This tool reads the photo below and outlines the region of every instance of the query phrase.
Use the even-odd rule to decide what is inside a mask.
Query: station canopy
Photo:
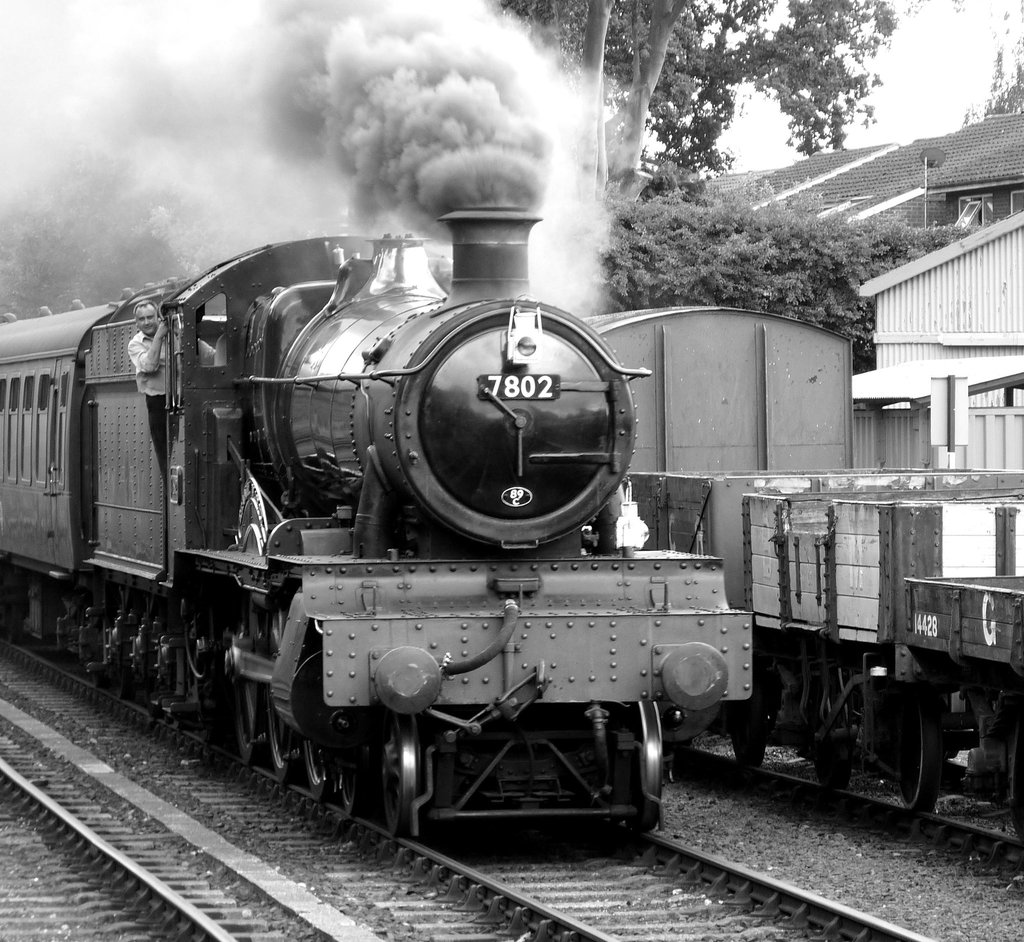
[[[985,357],[928,359],[904,362],[896,365],[852,376],[852,396],[855,403],[876,406],[925,400],[930,398],[932,379],[953,375],[967,378],[969,394],[973,395],[1003,389],[1024,386],[1024,354]]]

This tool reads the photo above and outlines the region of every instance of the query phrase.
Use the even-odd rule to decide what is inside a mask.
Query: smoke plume
[[[575,201],[573,116],[581,112],[549,59],[533,47],[525,34],[484,0],[223,0],[215,4],[189,0],[159,6],[121,0],[38,0],[19,11],[0,38],[0,75],[13,93],[0,107],[6,135],[6,172],[0,179],[0,209],[65,171],[69,160],[86,152],[117,161],[122,187],[140,193],[173,191],[176,199],[151,209],[185,261],[204,265],[263,242],[347,229],[372,235],[386,228],[437,236],[436,217],[459,206],[487,204],[527,207],[546,217],[533,234],[534,292],[564,305],[578,304],[593,286],[597,255],[579,241],[605,230],[593,207]]]

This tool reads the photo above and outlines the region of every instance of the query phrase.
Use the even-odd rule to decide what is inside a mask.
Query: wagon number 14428
[[[914,626],[915,634],[933,638],[938,637],[938,617],[936,614],[924,612],[915,612]]]

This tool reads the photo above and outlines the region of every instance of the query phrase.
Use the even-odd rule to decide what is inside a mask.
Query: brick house
[[[947,135],[919,139],[905,146],[890,144],[845,151],[822,152],[783,169],[720,178],[714,185],[722,190],[733,189],[741,177],[760,205],[789,200],[799,195],[815,195],[823,202],[822,214],[843,213],[856,220],[884,214],[900,217],[913,226],[957,224],[966,228],[982,226],[1024,209],[1024,113],[992,116]]]

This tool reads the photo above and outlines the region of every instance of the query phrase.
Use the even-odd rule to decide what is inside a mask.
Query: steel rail
[[[705,886],[737,904],[794,928],[808,927],[833,939],[848,942],[930,942],[934,940],[758,872],[655,834],[632,834],[622,825],[607,824],[624,844],[631,840],[636,849],[638,862],[669,877],[678,876],[682,884]],[[504,883],[416,841],[394,837],[373,821],[351,817],[329,804],[320,808],[335,822],[336,829],[365,854],[383,862],[390,859],[393,870],[410,870],[415,881],[428,886],[458,908],[482,912],[481,922],[504,926],[505,931],[551,942],[616,942],[620,940]],[[69,679],[75,676],[18,648],[20,655]],[[207,743],[202,746],[205,751],[229,755]],[[129,704],[109,698],[109,702],[125,709]],[[189,740],[193,736],[182,730],[173,732]],[[286,790],[302,795],[303,789],[293,787]],[[251,769],[252,774],[265,776],[259,769]],[[99,692],[83,686],[83,692]]]
[[[22,776],[4,760],[0,758],[0,774],[10,787],[20,793],[40,810],[53,823],[85,844],[87,851],[104,858],[150,898],[158,900],[164,909],[172,911],[179,922],[185,921],[201,933],[199,937],[215,942],[235,942],[235,936],[223,930],[200,910],[169,887],[165,883],[112,846],[58,803]]]
[[[830,939],[852,942],[933,942],[935,940],[766,875],[653,833],[631,836],[639,848],[638,863],[666,876],[678,875],[686,884],[703,884],[729,901],[795,929],[811,929]],[[379,859],[393,854],[392,869],[409,868],[416,878],[460,909],[475,909],[483,912],[482,922],[503,925],[512,935],[561,942],[622,942],[619,938],[578,920],[562,911],[420,843],[392,837],[372,822],[357,820],[352,838],[365,849],[376,842]],[[609,824],[622,836],[629,834],[623,826]]]
[[[651,848],[643,855],[644,863],[672,872],[679,871],[690,882],[702,882],[721,892],[728,892],[736,901],[752,905],[754,909],[767,915],[783,914],[793,924],[805,925],[821,932],[829,939],[854,940],[858,942],[935,942],[929,938],[879,918],[825,898],[796,886],[715,856],[703,853],[678,842],[649,833],[642,836]]]

